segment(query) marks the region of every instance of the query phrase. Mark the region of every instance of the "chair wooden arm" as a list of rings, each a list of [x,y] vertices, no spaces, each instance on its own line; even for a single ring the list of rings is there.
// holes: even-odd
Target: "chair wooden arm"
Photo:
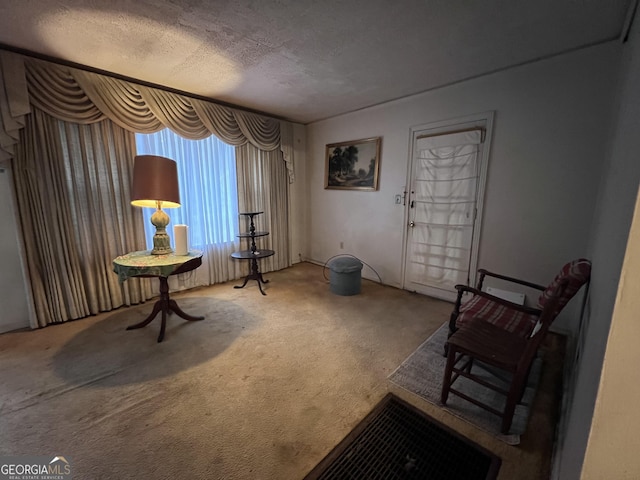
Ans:
[[[483,282],[485,276],[489,276],[503,280],[518,284],[539,290],[544,291],[547,287],[537,284],[507,276],[491,272],[484,269],[479,269],[478,272],[480,276],[477,287],[478,290],[481,290]]]

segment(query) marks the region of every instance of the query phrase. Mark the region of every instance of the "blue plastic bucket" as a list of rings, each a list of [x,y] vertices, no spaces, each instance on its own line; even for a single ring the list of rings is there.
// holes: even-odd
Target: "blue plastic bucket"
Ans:
[[[328,265],[330,272],[330,291],[335,294],[343,296],[347,296],[359,294],[361,290],[361,271],[363,266],[362,262],[355,258],[351,257],[339,257],[331,260]]]

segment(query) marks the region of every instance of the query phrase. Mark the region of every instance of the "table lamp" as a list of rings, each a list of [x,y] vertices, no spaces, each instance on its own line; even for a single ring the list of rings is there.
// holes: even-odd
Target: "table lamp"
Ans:
[[[155,255],[168,254],[172,252],[169,237],[166,231],[166,227],[171,219],[161,208],[175,208],[180,207],[179,191],[176,162],[164,157],[152,155],[141,155],[134,158],[133,180],[131,192],[131,204],[140,207],[149,207],[157,208],[151,218],[151,223],[156,227],[151,254]]]

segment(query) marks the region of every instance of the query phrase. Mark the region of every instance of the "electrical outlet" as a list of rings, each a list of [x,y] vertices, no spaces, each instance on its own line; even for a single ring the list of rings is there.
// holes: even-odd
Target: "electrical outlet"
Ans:
[[[395,195],[395,204],[401,204],[402,199],[400,194],[396,194],[398,195]]]

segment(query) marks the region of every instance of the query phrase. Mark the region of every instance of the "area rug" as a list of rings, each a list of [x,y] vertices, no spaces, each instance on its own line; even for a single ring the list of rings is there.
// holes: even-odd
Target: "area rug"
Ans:
[[[534,360],[527,387],[524,394],[522,404],[517,406],[509,434],[500,433],[500,417],[454,395],[450,395],[444,407],[440,401],[442,382],[446,360],[443,354],[443,347],[447,337],[448,323],[445,323],[429,338],[414,351],[388,378],[392,383],[440,407],[482,429],[510,445],[520,444],[520,436],[525,432],[531,404],[533,400],[540,376],[542,362],[540,357]],[[499,410],[503,408],[505,397],[474,382],[461,380],[455,384],[457,389]],[[483,376],[495,383],[500,384],[495,375],[474,365],[474,373]]]
[[[363,421],[306,476],[305,480],[382,479],[479,480],[496,479],[502,461],[497,456],[458,434],[392,394],[388,394]]]

